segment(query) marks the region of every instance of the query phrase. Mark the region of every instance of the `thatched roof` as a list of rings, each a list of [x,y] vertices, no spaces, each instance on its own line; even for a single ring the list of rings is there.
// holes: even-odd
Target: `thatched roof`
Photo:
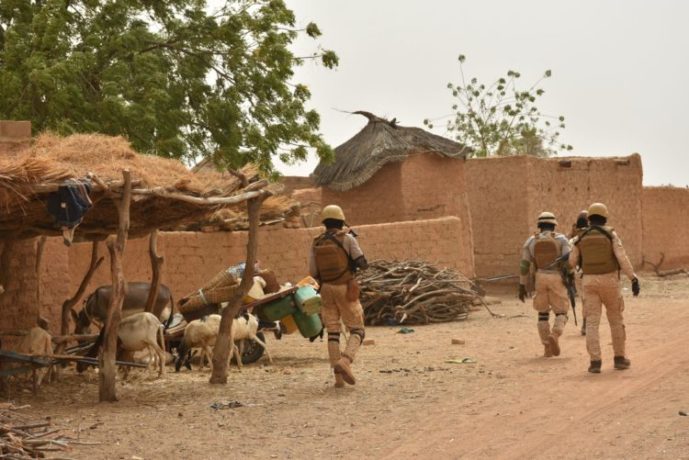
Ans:
[[[263,201],[260,212],[260,225],[270,225],[282,223],[284,226],[291,227],[299,226],[295,222],[300,214],[300,203],[292,198],[284,194],[284,184],[272,182],[264,188],[271,193],[270,197]],[[230,231],[249,230],[248,217],[243,207],[232,206],[216,210],[205,219],[174,227],[174,230],[203,231]],[[211,159],[205,157],[191,168],[194,173],[200,175],[210,174],[215,177],[221,177],[229,180],[238,177],[238,172],[224,171],[217,168]]]
[[[461,144],[415,127],[404,127],[397,125],[395,119],[391,121],[378,117],[368,112],[353,112],[368,117],[368,123],[359,133],[335,149],[335,160],[327,164],[321,161],[312,174],[317,184],[338,191],[345,191],[364,183],[386,164],[391,162],[402,161],[412,153],[425,152],[434,153],[452,158],[464,158],[471,150]]]
[[[118,217],[115,201],[121,194],[123,183],[122,171],[126,169],[131,173],[133,186],[130,213],[130,237],[144,236],[153,230],[205,219],[218,209],[239,204],[257,194],[266,183],[258,180],[257,169],[250,167],[241,170],[247,181],[210,171],[194,174],[179,161],[136,153],[124,138],[99,135],[74,135],[64,138],[46,134],[37,138],[33,145],[13,156],[0,159],[0,238],[28,238],[40,235],[60,235],[60,231],[46,207],[47,197],[65,180],[91,178],[93,189],[90,195],[94,205],[86,214],[75,235],[76,240],[100,239],[117,231]]]

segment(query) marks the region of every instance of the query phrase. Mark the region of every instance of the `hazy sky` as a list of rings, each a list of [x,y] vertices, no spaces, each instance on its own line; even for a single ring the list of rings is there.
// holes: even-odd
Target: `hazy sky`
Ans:
[[[581,0],[576,2],[525,0],[514,1],[412,0],[286,0],[302,26],[313,20],[322,29],[321,45],[337,52],[340,58],[339,69],[332,71],[309,63],[298,69],[295,80],[307,84],[312,92],[311,106],[320,112],[324,137],[334,148],[355,134],[365,123],[365,118],[336,111],[368,110],[381,116],[396,117],[403,125],[423,127],[422,120],[450,114],[451,97],[445,85],[459,79],[457,55],[466,54],[465,73],[491,83],[509,69],[521,71],[523,84],[534,82],[548,68],[554,76],[545,82],[546,93],[538,106],[547,114],[564,115],[568,121],[561,140],[574,146],[573,155],[592,156],[626,155],[635,152],[643,154],[644,184],[689,186],[687,147],[689,96],[689,2],[668,0]],[[308,175],[318,162],[314,159],[304,164],[280,168],[285,174]],[[299,51],[312,50],[313,42],[302,40],[296,45]],[[434,132],[444,135],[444,122],[437,122]]]

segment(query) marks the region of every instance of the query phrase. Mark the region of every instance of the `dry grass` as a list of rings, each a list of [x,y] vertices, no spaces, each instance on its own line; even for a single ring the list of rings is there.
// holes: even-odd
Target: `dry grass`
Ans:
[[[177,160],[136,153],[125,138],[94,134],[77,134],[66,137],[61,137],[51,134],[43,134],[36,139],[32,146],[20,152],[16,157],[0,159],[0,184],[4,189],[0,195],[1,202],[16,197],[16,192],[24,185],[56,182],[70,178],[81,178],[91,172],[106,182],[122,180],[121,170],[127,169],[131,170],[133,180],[148,188],[160,187],[201,196],[225,195],[230,194],[240,187],[239,179],[227,173],[207,171],[197,174],[193,173],[183,164]],[[242,171],[249,179],[257,176],[257,169],[249,166]]]

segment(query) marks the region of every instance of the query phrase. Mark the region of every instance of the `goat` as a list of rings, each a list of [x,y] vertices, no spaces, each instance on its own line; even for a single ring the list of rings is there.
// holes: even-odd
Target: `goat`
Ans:
[[[190,353],[192,348],[201,348],[201,370],[204,366],[204,358],[208,358],[212,372],[212,350],[218,335],[221,318],[219,314],[213,314],[190,322],[184,329],[184,336],[178,348],[178,356],[175,362],[175,371],[179,372],[183,360],[185,360],[185,365],[191,370],[189,362]]]
[[[204,318],[190,322],[185,329],[184,338],[178,350],[178,357],[175,363],[175,370],[179,371],[183,362],[190,370],[191,349],[196,347],[201,348],[201,368],[203,368],[204,357],[208,357],[212,367],[212,350],[218,335],[221,317],[220,315],[210,315]],[[247,339],[253,340],[263,347],[272,365],[272,359],[265,343],[257,337],[258,325],[258,319],[253,315],[247,313],[233,320],[230,335],[230,342],[232,346],[229,355],[229,360],[234,355],[238,368],[242,368],[241,349],[234,344]]]
[[[244,340],[252,340],[254,341],[264,348],[265,351],[270,363],[274,363],[265,343],[257,337],[258,325],[258,321],[257,317],[249,313],[245,313],[234,320],[232,324],[231,338],[235,342],[240,342]],[[238,368],[242,368],[241,354],[242,350],[235,346],[234,346],[232,351],[234,352]]]
[[[118,328],[117,355],[117,360],[131,360],[135,351],[148,350],[152,363],[157,363],[159,368],[158,377],[164,374],[165,366],[164,341],[162,324],[151,312],[140,312],[122,319]],[[103,328],[97,340],[85,356],[96,357],[103,343],[105,327]],[[80,362],[77,366],[77,371],[82,372],[88,365]],[[127,380],[129,367],[123,366],[123,379]]]
[[[54,352],[52,341],[52,337],[47,331],[40,327],[36,326],[29,330],[29,332],[22,340],[18,347],[17,352],[28,355],[45,356],[52,356]],[[36,386],[40,386],[41,383],[46,376],[50,377],[52,374],[53,366],[49,366],[48,369],[40,369],[36,370]]]

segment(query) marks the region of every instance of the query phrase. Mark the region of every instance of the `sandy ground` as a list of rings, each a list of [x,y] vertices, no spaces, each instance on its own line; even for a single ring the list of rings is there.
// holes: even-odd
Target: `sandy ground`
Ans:
[[[79,459],[242,458],[333,458],[358,456],[376,458],[689,458],[689,418],[677,413],[689,408],[689,340],[686,329],[689,322],[689,281],[686,277],[670,280],[642,279],[642,296],[635,299],[625,290],[630,371],[613,371],[608,324],[603,320],[601,335],[604,352],[603,373],[589,375],[585,341],[571,320],[561,341],[562,356],[544,359],[536,331],[536,315],[529,305],[517,302],[512,292],[497,293],[502,302],[490,308],[504,316],[495,320],[482,310],[474,312],[468,321],[415,328],[414,334],[400,334],[397,327],[368,328],[366,337],[375,339],[375,345],[363,347],[355,366],[358,379],[357,386],[334,390],[327,363],[325,342],[310,343],[301,337],[288,336],[279,341],[269,338],[274,365],[263,360],[239,372],[233,367],[228,386],[209,386],[207,372],[169,372],[160,380],[142,371],[133,371],[128,383],[118,384],[119,403],[97,404],[97,377],[66,372],[61,381],[41,388],[38,396],[22,393],[11,399],[16,403],[32,405],[22,412],[33,418],[49,416],[69,434],[99,445],[75,446],[66,456]],[[214,410],[210,404],[238,401],[244,406]],[[464,345],[450,345],[453,338],[466,340]]]

